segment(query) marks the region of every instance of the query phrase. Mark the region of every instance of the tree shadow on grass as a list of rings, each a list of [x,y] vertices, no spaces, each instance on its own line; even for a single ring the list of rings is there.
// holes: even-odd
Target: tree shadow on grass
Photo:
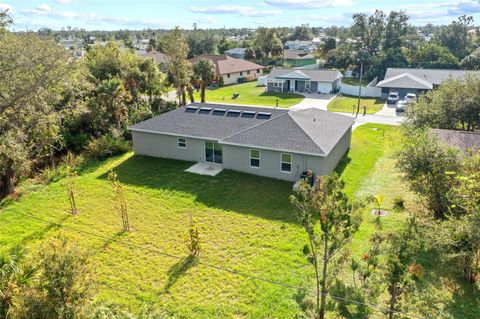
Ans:
[[[195,257],[194,257],[190,255],[187,257],[185,257],[181,259],[172,266],[167,272],[168,278],[166,283],[163,289],[162,293],[169,293],[170,288],[182,277],[184,276],[189,269],[195,265]]]
[[[118,175],[121,182],[127,185],[153,189],[161,191],[175,191],[194,195],[196,201],[211,207],[256,216],[267,219],[293,223],[297,223],[291,207],[289,199],[292,189],[292,183],[258,176],[226,170],[214,177],[199,175],[185,172],[183,171],[195,163],[143,156],[133,156],[124,161],[113,169]],[[98,178],[106,179],[109,174],[105,173]]]
[[[45,226],[35,230],[33,232],[22,238],[19,244],[21,246],[25,246],[29,243],[33,241],[36,241],[45,238],[46,234],[51,231],[61,229],[62,227],[63,222],[67,220],[70,216],[71,215],[66,214],[54,221],[56,223],[54,224],[45,224]]]
[[[348,165],[351,163],[352,159],[349,156],[350,149],[349,149],[342,158],[335,169],[335,171],[340,177]]]

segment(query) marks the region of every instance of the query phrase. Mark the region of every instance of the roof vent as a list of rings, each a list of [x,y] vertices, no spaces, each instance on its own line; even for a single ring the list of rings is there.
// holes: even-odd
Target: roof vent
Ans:
[[[228,110],[227,113],[227,117],[239,117],[241,112],[240,110]]]
[[[186,107],[185,111],[189,113],[195,113],[198,109],[198,107],[193,106],[190,106]]]
[[[272,114],[273,113],[265,112],[258,112],[257,115],[257,119],[270,119]]]
[[[212,113],[212,115],[223,116],[224,116],[227,110],[225,109],[219,109],[215,108]]]
[[[246,118],[254,118],[256,113],[257,112],[249,111],[243,111],[241,117]]]
[[[199,114],[209,114],[211,112],[212,108],[206,107],[201,107],[199,111]]]

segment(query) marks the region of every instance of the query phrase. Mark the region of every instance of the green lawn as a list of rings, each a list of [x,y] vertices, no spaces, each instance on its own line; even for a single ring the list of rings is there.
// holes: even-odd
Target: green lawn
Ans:
[[[0,246],[25,245],[33,253],[42,241],[61,232],[91,252],[97,286],[96,300],[116,303],[135,311],[144,303],[154,303],[178,318],[294,318],[302,312],[294,290],[187,262],[187,251],[182,239],[187,227],[190,214],[199,221],[202,241],[201,262],[221,266],[240,272],[292,285],[313,287],[313,271],[301,253],[307,238],[297,223],[288,200],[292,184],[284,182],[225,170],[215,177],[201,176],[182,172],[193,163],[145,157],[134,157],[130,153],[101,163],[92,164],[83,170],[77,181],[79,215],[74,217],[67,214],[68,206],[64,179],[22,194],[18,202],[5,201],[0,211]],[[362,125],[354,131],[351,150],[337,170],[346,181],[348,194],[353,197],[382,193],[386,195],[385,208],[390,209],[394,195],[404,195],[408,210],[415,211],[415,199],[407,190],[394,166],[393,153],[398,144],[399,128],[379,125]],[[432,299],[431,312],[421,315],[438,318],[476,318],[480,316],[479,297],[459,280],[457,271],[446,266],[437,277],[435,270],[439,264],[431,254],[426,254],[424,261],[426,277],[419,284],[410,311],[417,313],[415,306]],[[105,176],[110,169],[115,169],[124,184],[133,231],[122,235],[120,218],[112,211],[111,190]],[[353,255],[358,256],[366,250],[373,227],[373,220],[367,208],[361,229],[352,243]],[[78,233],[66,228],[53,227],[38,221],[22,217],[17,213],[28,213],[60,224],[106,236],[107,240]],[[393,212],[383,219],[385,230],[396,229],[408,213]],[[123,245],[117,239],[148,248],[144,250]],[[152,249],[182,257],[177,259],[158,255]],[[351,276],[345,269],[343,276],[348,280]]]
[[[358,86],[360,82],[360,79],[355,77],[353,78],[349,78],[343,77],[341,81],[346,84],[351,85]],[[366,79],[362,79],[361,83],[362,83],[363,86],[369,85],[370,81]]]
[[[355,105],[355,112],[358,102],[358,97],[346,96],[338,96],[329,103],[327,107],[328,111],[337,112],[352,113],[353,105]],[[367,106],[367,114],[372,114],[377,112],[381,110],[384,106],[385,100],[373,98],[362,98],[360,105],[360,114],[363,114],[363,105],[366,104]]]
[[[299,103],[304,98],[301,94],[287,93],[283,93],[265,92],[265,87],[257,86],[257,81],[242,84],[232,85],[214,89],[206,89],[206,102],[212,102],[234,104],[257,105],[275,107],[278,98],[278,106],[284,108],[292,106]],[[196,101],[200,101],[200,93],[196,91],[195,96]],[[238,93],[241,95],[236,99],[232,98],[234,93]]]

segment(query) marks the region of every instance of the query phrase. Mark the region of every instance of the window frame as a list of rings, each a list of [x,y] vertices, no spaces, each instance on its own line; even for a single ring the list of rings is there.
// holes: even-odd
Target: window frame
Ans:
[[[240,72],[240,76],[243,76],[243,72],[244,71]]]
[[[247,70],[247,75],[250,75],[250,70]]]
[[[261,153],[260,149],[249,149],[249,164],[250,168],[259,169],[260,169],[261,165]],[[252,166],[252,160],[258,160],[258,166]],[[252,156],[252,151],[257,151],[258,153],[258,158]]]
[[[182,149],[186,149],[187,147],[187,139],[184,137],[177,137],[177,148]],[[185,146],[181,146],[182,143]],[[182,140],[183,140],[183,142],[179,141]]]
[[[227,78],[230,78],[230,73],[228,73],[227,76]]]
[[[273,82],[273,87],[277,88],[281,86],[278,84],[281,84],[277,82]]]
[[[311,81],[305,81],[305,89],[311,89]]]
[[[280,153],[280,171],[283,173],[287,173],[291,174],[292,173],[293,163],[293,155],[290,153],[282,153],[284,152]],[[290,162],[284,162],[283,160],[283,156],[286,155],[290,156]],[[283,164],[289,164],[290,166],[290,170],[288,171],[283,170]]]

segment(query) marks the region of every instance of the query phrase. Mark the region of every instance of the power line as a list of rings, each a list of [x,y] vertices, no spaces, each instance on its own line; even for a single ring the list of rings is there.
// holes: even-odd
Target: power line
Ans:
[[[80,233],[115,242],[148,251],[166,257],[179,260],[183,259],[184,257],[171,254],[153,248],[147,247],[137,244],[124,241],[117,238],[110,238],[106,236],[83,230],[51,221],[29,214],[21,212],[14,212],[14,213],[45,223],[62,228],[71,230],[75,232]],[[272,280],[227,268],[203,262],[197,260],[195,264],[222,271],[252,279],[287,288],[309,292],[309,290],[303,287],[293,285],[278,281]],[[396,314],[400,314],[415,319],[424,319],[426,318],[395,310],[392,311],[379,305],[357,301],[327,293],[325,294],[320,294],[336,300],[347,302],[352,304],[361,305],[376,309],[387,313],[392,312]]]

